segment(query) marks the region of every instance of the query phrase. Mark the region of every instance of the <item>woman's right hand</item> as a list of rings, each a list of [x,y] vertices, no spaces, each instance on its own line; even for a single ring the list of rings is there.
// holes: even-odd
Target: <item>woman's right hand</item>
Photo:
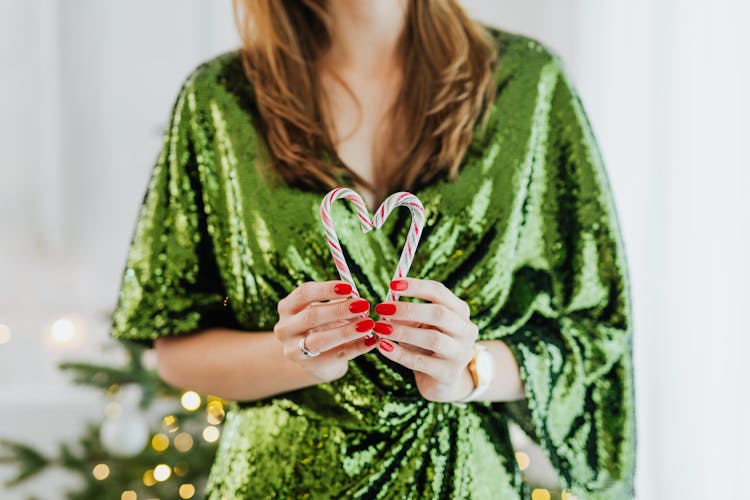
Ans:
[[[328,382],[342,377],[348,371],[348,361],[373,349],[376,344],[377,336],[367,343],[364,339],[372,329],[374,321],[366,316],[370,307],[367,301],[358,297],[348,297],[351,293],[351,286],[343,281],[329,281],[321,282],[309,281],[301,284],[278,303],[279,320],[275,325],[273,331],[277,339],[282,343],[284,356],[298,364],[323,382]],[[313,357],[305,355],[300,348],[301,338],[305,338],[304,345],[307,350],[321,353]],[[336,285],[341,293],[337,293],[335,289]]]

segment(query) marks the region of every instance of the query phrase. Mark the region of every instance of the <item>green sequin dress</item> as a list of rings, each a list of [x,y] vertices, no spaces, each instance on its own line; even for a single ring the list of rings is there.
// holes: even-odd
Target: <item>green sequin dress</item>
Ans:
[[[425,205],[426,223],[409,276],[440,281],[469,304],[481,340],[503,339],[519,363],[527,398],[512,402],[472,402],[465,408],[421,399],[410,371],[391,362],[374,350],[351,361],[348,373],[338,380],[260,400],[231,402],[206,490],[207,498],[448,498],[503,499],[528,498],[530,490],[516,462],[509,437],[508,420],[515,421],[544,448],[564,487],[580,498],[632,498],[636,445],[629,283],[621,233],[605,167],[582,104],[559,55],[539,41],[517,33],[486,27],[497,43],[501,58],[495,74],[498,91],[488,123],[477,129],[455,182],[443,177],[412,190]],[[152,344],[154,338],[218,326],[252,332],[272,330],[278,319],[277,302],[302,282],[339,279],[319,220],[319,204],[327,189],[316,192],[292,186],[264,166],[269,157],[259,129],[252,88],[243,73],[237,51],[229,51],[203,62],[187,77],[179,93],[137,218],[110,332],[113,337]],[[359,292],[373,304],[385,299],[410,220],[408,209],[394,211],[382,229],[363,234],[350,203],[336,202],[331,213]]]

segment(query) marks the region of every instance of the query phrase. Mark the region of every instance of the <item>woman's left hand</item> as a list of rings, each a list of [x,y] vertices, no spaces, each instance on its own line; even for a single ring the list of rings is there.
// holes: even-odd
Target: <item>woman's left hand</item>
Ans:
[[[381,338],[378,348],[382,355],[414,371],[416,384],[420,393],[425,399],[433,401],[455,401],[468,395],[474,387],[467,366],[473,356],[473,347],[478,335],[478,328],[470,319],[470,309],[467,303],[455,295],[442,282],[406,277],[391,282],[391,288],[397,295],[420,298],[432,303],[388,301],[376,305],[375,311],[386,321],[377,321],[374,330]],[[397,290],[397,281],[406,282],[407,286],[404,290]],[[392,333],[387,333],[389,325]]]

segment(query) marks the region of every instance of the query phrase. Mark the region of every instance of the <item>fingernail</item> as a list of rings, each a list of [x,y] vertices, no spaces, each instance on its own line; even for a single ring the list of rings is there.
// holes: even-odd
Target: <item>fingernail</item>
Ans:
[[[396,305],[392,304],[381,303],[376,305],[376,312],[381,315],[391,315],[395,313],[396,311]]]
[[[388,352],[391,352],[393,349],[393,345],[389,342],[385,340],[381,340],[380,345],[380,347],[384,350]]]
[[[387,335],[391,334],[393,330],[392,326],[386,323],[382,322],[374,322],[373,330],[378,333]]]
[[[367,347],[374,345],[378,340],[378,337],[374,335],[370,336],[365,337],[364,342]]]
[[[355,329],[359,332],[365,332],[370,330],[373,329],[373,326],[375,323],[374,319],[368,318],[364,320],[359,322],[355,325]]]
[[[356,313],[360,313],[369,310],[369,301],[362,299],[349,303],[349,308],[350,312]]]
[[[396,291],[401,291],[406,290],[408,286],[408,282],[405,280],[401,279],[391,280],[390,285],[391,289],[395,290]]]
[[[343,283],[339,283],[341,284],[336,284],[334,287],[334,291],[336,294],[347,295],[351,293],[352,291],[352,286],[349,284]]]

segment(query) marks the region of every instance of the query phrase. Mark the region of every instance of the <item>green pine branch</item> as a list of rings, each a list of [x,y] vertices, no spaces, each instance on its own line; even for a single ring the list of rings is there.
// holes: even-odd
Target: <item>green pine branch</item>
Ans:
[[[195,444],[188,452],[180,452],[170,445],[166,450],[159,452],[148,446],[139,454],[129,457],[119,457],[109,452],[100,440],[101,423],[87,422],[84,433],[73,442],[61,442],[56,453],[46,454],[28,444],[6,439],[0,439],[0,463],[16,465],[16,473],[4,483],[9,489],[29,480],[49,468],[58,467],[68,470],[82,479],[82,486],[74,491],[68,491],[65,496],[72,500],[87,500],[94,498],[105,500],[119,500],[123,491],[134,490],[139,497],[176,498],[179,486],[184,483],[194,484],[197,498],[205,482],[216,451],[216,443],[205,443],[199,433],[206,424],[203,418],[204,413],[179,410],[173,413],[180,425],[180,432],[190,432]],[[129,384],[138,384],[142,389],[143,395],[139,404],[144,410],[150,406],[156,396],[179,397],[180,392],[163,382],[155,371],[146,369],[140,360],[145,347],[134,343],[122,341],[122,346],[128,351],[128,361],[124,367],[116,367],[79,362],[66,362],[59,365],[60,369],[71,373],[73,382],[77,384],[91,386],[110,391]],[[147,486],[143,482],[144,472],[162,463],[172,466],[173,474],[166,480]],[[92,472],[96,464],[106,464],[109,468],[109,475],[104,479],[96,479]],[[181,475],[177,474],[174,467],[179,464]]]

